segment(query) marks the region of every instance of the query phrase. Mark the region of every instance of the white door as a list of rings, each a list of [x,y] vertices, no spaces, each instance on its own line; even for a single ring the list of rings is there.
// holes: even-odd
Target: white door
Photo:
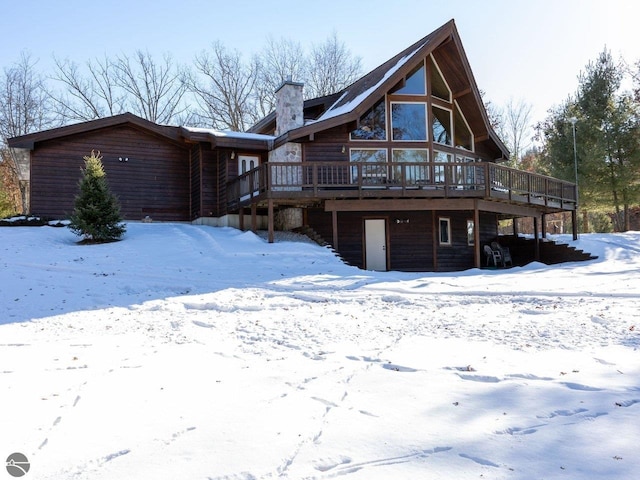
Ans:
[[[260,158],[259,156],[239,155],[238,158],[238,174],[241,175],[252,169],[256,168],[259,164]]]
[[[386,221],[383,219],[365,219],[365,270],[386,271],[387,269]]]
[[[241,200],[248,198],[250,194],[255,193],[259,190],[259,179],[258,175],[250,175],[240,180],[240,192]],[[238,155],[238,174],[241,175],[259,166],[260,160],[260,156]]]

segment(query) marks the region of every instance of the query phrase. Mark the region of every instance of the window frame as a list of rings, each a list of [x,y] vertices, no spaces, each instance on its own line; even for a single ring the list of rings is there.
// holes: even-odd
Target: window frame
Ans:
[[[451,217],[438,217],[438,238],[440,246],[452,246],[451,229]],[[443,237],[443,233],[446,233],[446,238]],[[445,225],[444,231],[443,229],[443,225]]]
[[[369,109],[365,113],[359,117],[358,122],[359,127],[349,132],[349,141],[358,142],[388,142],[389,134],[389,130],[388,125],[389,121],[387,107],[387,100],[386,95],[382,99],[377,102]],[[370,113],[373,113],[378,105],[382,105],[384,110],[383,114],[384,124],[384,139],[378,139],[353,138],[353,133],[361,128],[360,121],[362,118]]]
[[[404,76],[402,80],[402,86],[395,85],[389,92],[389,95],[410,96],[425,96],[425,97],[429,94],[428,89],[428,72],[426,64],[425,59],[423,59],[422,64],[418,65]],[[423,70],[423,89],[422,93],[417,93],[413,92],[409,93],[399,91],[406,87],[407,81],[410,77],[422,68]]]
[[[437,62],[431,53],[429,57],[439,76],[447,90],[449,94],[448,98],[443,98],[439,96],[434,94],[430,88],[428,89],[428,93],[431,97],[448,103],[452,103],[452,99],[453,95],[452,91],[441,70]],[[430,86],[434,83],[432,78],[428,78],[427,82]]]
[[[453,103],[454,109],[453,116],[454,114],[453,123],[453,146],[457,149],[462,150],[466,152],[475,152],[475,136],[464,114],[456,99]],[[455,116],[457,114],[459,114],[467,129],[470,135],[471,145],[471,149],[456,145],[456,139]]]
[[[389,177],[388,167],[389,169],[388,148],[362,147],[353,147],[349,149],[349,154],[350,178],[351,184],[362,184],[381,185],[386,184]],[[365,151],[384,152],[384,162],[354,161],[352,158],[354,151]],[[370,163],[385,163],[384,171],[380,173],[368,174],[361,169],[362,175],[362,180],[357,176],[358,168],[353,165],[359,163],[363,164]],[[365,179],[378,179],[378,181],[370,182],[365,181]]]
[[[466,230],[467,232],[467,245],[470,246],[475,246],[475,221],[472,219],[467,219],[466,225],[467,224]]]
[[[453,110],[450,108],[434,104],[432,103],[431,108],[432,121],[430,123],[431,128],[430,131],[434,144],[441,145],[448,147],[453,148],[455,143],[454,139],[453,122]],[[435,114],[435,109],[439,109],[449,113],[449,129],[444,131],[447,131],[450,139],[450,143],[444,143],[437,141],[433,129],[435,119],[442,125],[442,124]]]
[[[429,142],[429,133],[428,122],[429,118],[428,109],[428,102],[426,101],[390,100],[389,104],[390,108],[390,125],[391,141],[394,142],[421,143],[425,143]],[[425,121],[424,125],[425,131],[425,139],[396,139],[394,135],[393,116],[393,109],[394,105],[420,105],[424,107]]]
[[[405,162],[419,165],[424,164],[424,169],[413,169],[409,176],[410,178],[404,178],[404,181],[410,184],[415,185],[429,182],[431,177],[429,158],[429,147],[419,148],[393,147],[395,148],[391,148],[391,171],[393,180],[403,179],[403,175],[396,175],[396,168],[395,164],[402,161],[395,161],[395,151],[400,151],[407,150],[425,152],[426,160],[414,162]],[[422,175],[414,175],[419,172],[424,174]]]

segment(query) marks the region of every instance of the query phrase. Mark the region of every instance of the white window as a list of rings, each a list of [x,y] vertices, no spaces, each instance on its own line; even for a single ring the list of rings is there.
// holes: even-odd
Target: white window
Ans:
[[[450,218],[439,217],[439,244],[441,245],[448,246],[452,245],[451,236],[451,231]]]
[[[392,135],[392,140],[397,141],[427,141],[427,111],[425,103],[399,102],[391,102],[391,109]]]
[[[470,247],[475,245],[475,224],[474,220],[467,220],[467,243]]]
[[[432,121],[431,121],[433,140],[434,142],[446,145],[452,145],[452,132],[451,111],[434,105],[432,107]]]
[[[387,183],[387,171],[388,167],[387,160],[387,149],[354,149],[350,149],[351,173],[351,177],[352,183],[358,183],[360,178],[363,184],[372,185],[379,185]]]
[[[429,180],[430,176],[428,160],[428,149],[392,149],[392,160],[393,164],[392,169],[393,175],[393,179],[399,182],[405,181],[407,185],[412,185],[425,183]]]

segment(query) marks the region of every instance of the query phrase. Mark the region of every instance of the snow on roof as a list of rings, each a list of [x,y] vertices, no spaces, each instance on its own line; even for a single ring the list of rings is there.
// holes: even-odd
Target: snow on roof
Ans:
[[[342,105],[339,104],[349,92],[347,89],[341,96],[325,113],[316,120],[316,122],[326,120],[352,111],[359,105],[405,64],[425,45],[426,42],[421,44],[412,52],[398,60],[396,64],[387,70],[382,78],[375,84],[360,94],[350,101]]]
[[[185,127],[184,128],[189,131],[196,133],[204,133],[212,135],[216,137],[222,137],[235,138],[249,140],[262,140],[266,141],[275,139],[275,137],[270,135],[258,134],[241,132],[231,131],[222,131],[208,128],[192,127]]]

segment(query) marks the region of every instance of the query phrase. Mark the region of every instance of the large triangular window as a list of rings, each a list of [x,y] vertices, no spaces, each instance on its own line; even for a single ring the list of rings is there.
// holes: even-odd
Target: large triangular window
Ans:
[[[386,140],[386,115],[385,100],[384,98],[379,101],[370,109],[366,113],[360,117],[358,127],[350,133],[350,140]]]
[[[431,95],[435,97],[451,103],[451,92],[437,64],[431,55],[428,57],[430,77],[430,85]]]
[[[474,137],[463,114],[462,113],[458,104],[455,102],[454,120],[455,146],[470,151],[474,151]]]
[[[402,82],[389,92],[391,94],[414,95],[425,95],[426,91],[425,72],[424,63],[422,63],[412,70]]]

